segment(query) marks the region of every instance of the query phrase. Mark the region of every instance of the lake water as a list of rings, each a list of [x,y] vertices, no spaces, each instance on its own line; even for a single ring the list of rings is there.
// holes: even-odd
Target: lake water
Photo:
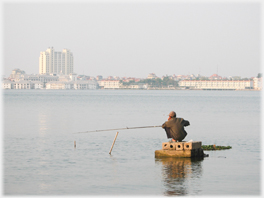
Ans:
[[[160,90],[4,90],[3,94],[3,170],[3,195],[151,195],[165,196],[175,195],[261,195],[261,92],[253,91],[214,91]],[[186,127],[187,135],[184,141],[202,141],[203,145],[213,144],[233,147],[229,150],[215,151],[203,151],[210,156],[201,160],[164,158],[160,159],[154,157],[155,150],[160,150],[163,142],[167,142],[166,133],[161,127],[155,128],[120,130],[110,156],[109,152],[117,131],[74,134],[90,130],[110,129],[141,126],[154,126],[163,124],[167,119],[167,115],[172,110],[176,111],[178,117],[182,117],[190,122],[190,126]],[[76,140],[76,148],[73,147]]]

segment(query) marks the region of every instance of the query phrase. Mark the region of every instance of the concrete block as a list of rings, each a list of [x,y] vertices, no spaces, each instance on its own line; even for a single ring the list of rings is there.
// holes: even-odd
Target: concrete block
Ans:
[[[175,150],[156,150],[155,153],[155,157],[167,157],[184,158],[193,158],[197,157],[198,158],[203,157],[206,155],[203,153],[203,149],[194,149],[190,150],[181,150],[179,151]],[[208,155],[207,156],[208,158]]]
[[[202,142],[200,141],[196,141],[194,142],[185,142],[184,145],[184,150],[190,150],[197,149],[201,148]]]
[[[176,150],[176,144],[175,143],[165,142],[166,143],[162,143],[162,149],[165,150]]]
[[[185,150],[187,151],[183,150],[179,151],[173,150],[156,150],[155,153],[155,157],[175,157],[179,158],[178,157],[182,158],[183,156],[183,158],[188,157],[186,158],[192,157],[192,151],[190,150]]]
[[[184,149],[184,142],[178,142],[174,143],[177,151],[185,150]]]

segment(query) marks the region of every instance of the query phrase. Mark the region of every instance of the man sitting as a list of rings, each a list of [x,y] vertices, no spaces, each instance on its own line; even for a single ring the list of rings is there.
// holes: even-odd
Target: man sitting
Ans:
[[[168,138],[172,138],[172,141],[175,142],[177,141],[180,142],[186,137],[187,133],[184,129],[184,126],[186,126],[190,125],[189,121],[185,120],[182,118],[176,118],[176,113],[173,111],[172,110],[169,114],[168,122],[167,120],[162,126],[165,130]]]

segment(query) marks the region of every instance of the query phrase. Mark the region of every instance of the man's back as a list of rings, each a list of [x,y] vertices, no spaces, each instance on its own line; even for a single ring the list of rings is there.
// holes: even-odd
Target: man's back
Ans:
[[[162,128],[166,128],[170,130],[170,136],[175,140],[181,141],[186,137],[187,133],[184,129],[184,125],[185,126],[191,125],[189,123],[189,121],[182,119],[184,118],[179,118],[173,117],[169,119],[171,120],[166,121],[162,126]]]

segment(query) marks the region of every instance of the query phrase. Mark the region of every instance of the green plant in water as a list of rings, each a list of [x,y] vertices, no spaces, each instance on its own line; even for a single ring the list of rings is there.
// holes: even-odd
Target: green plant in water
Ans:
[[[233,147],[229,146],[223,146],[209,145],[202,145],[201,149],[202,148],[204,150],[221,150],[230,149]]]

